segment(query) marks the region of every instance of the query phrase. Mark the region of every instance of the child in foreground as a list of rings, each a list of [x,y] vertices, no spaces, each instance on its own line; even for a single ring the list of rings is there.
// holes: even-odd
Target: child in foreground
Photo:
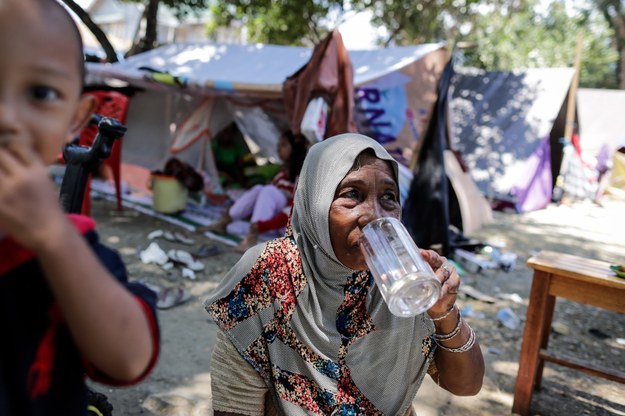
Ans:
[[[49,178],[47,166],[55,161],[64,144],[70,141],[88,121],[96,104],[90,97],[81,96],[84,68],[81,38],[73,20],[61,5],[54,0],[0,0],[0,327],[3,331],[0,346],[0,415],[87,415],[85,374],[95,380],[116,385],[128,385],[139,381],[149,373],[156,361],[159,349],[159,335],[154,306],[155,294],[141,285],[128,282],[125,268],[118,254],[99,243],[94,221],[88,217],[64,214],[58,202],[58,192]]]

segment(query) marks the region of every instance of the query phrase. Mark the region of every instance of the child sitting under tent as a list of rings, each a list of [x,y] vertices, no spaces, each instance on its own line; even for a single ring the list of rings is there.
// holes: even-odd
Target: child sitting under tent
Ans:
[[[245,187],[247,182],[244,173],[245,157],[249,152],[245,145],[242,135],[235,122],[233,121],[218,133],[215,138],[211,141],[211,146],[222,187],[229,187],[236,186]]]
[[[216,223],[197,229],[201,232],[210,231],[221,233],[226,233],[226,228],[232,221],[250,218],[250,228],[246,236],[235,250],[243,252],[248,248],[256,244],[260,233],[283,229],[287,223],[297,178],[301,169],[307,150],[306,138],[300,135],[295,135],[290,131],[285,131],[278,141],[277,149],[279,157],[283,164],[282,169],[277,173],[269,184],[258,184],[243,193]]]

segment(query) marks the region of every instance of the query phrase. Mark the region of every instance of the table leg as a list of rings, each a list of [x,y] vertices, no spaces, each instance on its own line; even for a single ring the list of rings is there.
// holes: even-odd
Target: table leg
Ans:
[[[548,296],[546,301],[544,318],[542,326],[543,330],[541,345],[541,349],[547,349],[551,330],[551,326],[556,298],[553,296]],[[534,389],[536,390],[540,389],[541,385],[544,365],[544,360],[539,357],[538,363],[536,377],[534,385]]]
[[[551,277],[551,274],[537,270],[534,272],[527,314],[519,361],[519,368],[516,382],[512,412],[519,415],[524,416],[528,415],[535,381],[538,368],[540,346],[543,342],[545,318],[549,304],[554,305],[549,300],[548,290]]]

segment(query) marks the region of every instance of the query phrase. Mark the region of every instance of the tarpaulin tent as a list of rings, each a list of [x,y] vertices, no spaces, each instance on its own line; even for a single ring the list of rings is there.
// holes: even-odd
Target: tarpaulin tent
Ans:
[[[310,48],[261,45],[173,44],[133,57],[118,64],[92,64],[88,66],[88,85],[110,84],[131,86],[145,89],[133,95],[128,116],[128,130],[123,142],[123,161],[150,169],[160,168],[170,156],[174,155],[213,174],[214,164],[207,141],[222,128],[234,120],[258,156],[275,157],[275,143],[281,130],[289,126],[283,99],[283,82],[309,62],[312,52]],[[400,187],[404,201],[413,175],[409,167],[427,125],[437,96],[436,89],[447,58],[444,43],[372,50],[348,51],[352,66],[355,102],[354,113],[358,131],[376,139],[400,162]],[[467,232],[477,229],[489,215],[489,209],[467,173],[461,170],[452,154],[446,174],[455,190],[453,199],[461,212],[462,222],[459,226]]]
[[[445,169],[444,152],[448,147],[447,122],[449,85],[454,71],[453,61],[449,60],[441,77],[437,91],[437,99],[433,110],[432,119],[424,136],[422,145],[419,152],[414,177],[411,183],[408,198],[403,208],[403,220],[409,232],[419,247],[429,248],[440,243],[442,254],[448,256],[450,252],[448,230],[450,222],[449,217],[449,192]]]
[[[452,151],[449,139],[449,90],[454,71],[453,60],[450,59],[441,75],[438,87],[436,100],[431,119],[419,150],[415,171],[408,196],[403,209],[403,221],[418,246],[424,248],[438,248],[442,254],[448,256],[454,251],[457,237],[450,232],[450,226],[454,226],[464,234],[470,234],[492,219],[492,211],[472,180],[461,164],[456,154]]]
[[[611,153],[625,144],[625,118],[622,113],[625,108],[625,90],[593,89],[579,88],[577,92],[577,113],[581,150],[595,157],[605,144]]]
[[[127,122],[129,128],[123,143],[122,161],[153,169],[160,168],[172,154],[213,174],[214,168],[207,140],[234,119],[256,154],[270,158],[276,158],[275,144],[280,131],[288,127],[282,96],[282,84],[287,77],[295,72],[309,60],[312,48],[269,45],[171,44],[130,58],[123,62],[112,64],[88,64],[88,85],[108,84],[125,85],[146,89],[135,94],[131,101]],[[349,51],[357,97],[356,115],[365,131],[385,144],[387,149],[404,160],[409,160],[419,137],[415,115],[428,116],[436,95],[436,83],[444,65],[446,52],[443,44],[421,45],[373,50]],[[394,102],[385,101],[387,91],[394,91]]]
[[[625,158],[622,150],[625,145],[625,118],[622,113],[625,106],[625,90],[595,89],[579,88],[577,92],[577,115],[581,153],[581,158],[591,177],[594,175],[596,190],[594,198],[600,197],[604,192],[623,198],[625,197],[624,167],[625,163]]]
[[[560,140],[564,133],[564,111],[566,107],[566,97],[575,71],[571,68],[544,68],[513,71],[486,71],[468,68],[459,68],[452,82],[451,116],[452,130],[452,144],[462,155],[474,180],[483,194],[492,199],[511,198],[520,211],[544,207],[550,200],[553,183],[545,185],[545,181],[552,182],[559,170],[562,150]],[[543,140],[549,142],[546,147]]]
[[[625,200],[625,147],[622,147],[613,153],[612,168],[610,175],[606,192],[620,198]]]

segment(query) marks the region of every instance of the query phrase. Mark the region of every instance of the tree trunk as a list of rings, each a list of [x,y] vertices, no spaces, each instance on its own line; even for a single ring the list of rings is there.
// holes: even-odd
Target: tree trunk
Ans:
[[[618,66],[617,70],[618,84],[620,89],[625,89],[625,11],[622,6],[620,0],[599,0],[597,4],[604,17],[614,32],[615,45],[619,56]]]
[[[613,26],[616,39],[616,44],[619,56],[618,67],[618,81],[619,89],[625,89],[625,16],[621,15],[614,19],[613,18],[614,22]]]
[[[136,43],[131,48],[125,56],[131,56],[153,49],[158,46],[157,39],[157,27],[158,23],[157,18],[159,4],[160,0],[150,0],[144,12],[142,19],[145,18],[146,22],[146,27],[144,36]]]
[[[107,61],[113,63],[118,62],[118,58],[114,48],[109,41],[106,35],[102,30],[90,17],[85,10],[72,0],[62,0],[65,5],[76,14],[87,27],[99,42],[107,57]]]

